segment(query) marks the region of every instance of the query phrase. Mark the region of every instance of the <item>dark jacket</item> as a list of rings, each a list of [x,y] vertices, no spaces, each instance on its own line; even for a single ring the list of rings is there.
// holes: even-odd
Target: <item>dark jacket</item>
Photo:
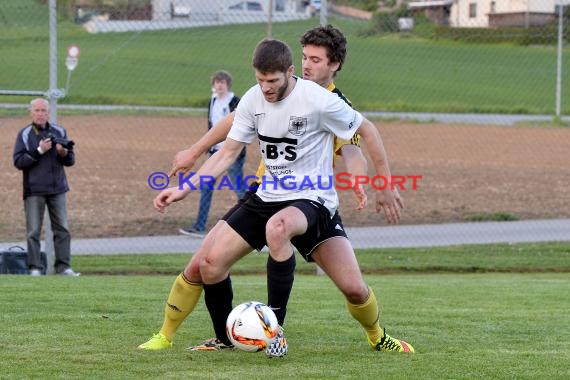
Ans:
[[[216,99],[215,97],[212,97],[209,103],[207,116],[208,124],[208,130],[212,128],[214,126],[212,125],[210,116],[211,110]],[[229,111],[230,113],[234,111],[236,109],[240,99],[239,97],[234,95],[232,99],[230,100],[229,105]],[[214,154],[217,150],[214,145],[213,147],[210,147],[209,152],[210,154]],[[241,152],[238,158],[242,158],[246,153],[246,148],[244,147]]]
[[[58,125],[47,123],[46,128],[42,129],[32,124],[28,125],[19,132],[16,139],[13,156],[13,163],[16,168],[23,171],[23,198],[33,195],[53,195],[63,193],[69,190],[65,172],[64,166],[72,166],[75,162],[75,155],[72,149],[68,150],[68,154],[64,157],[58,156],[54,143],[50,150],[41,155],[37,149],[41,140],[45,138],[50,134],[59,138],[68,138],[65,129]]]
[[[211,122],[210,113],[216,98],[212,97],[210,100],[208,107],[207,115],[208,125],[208,130],[212,128],[213,126]],[[232,99],[230,100],[229,105],[229,111],[230,113],[234,111],[236,109],[240,99],[239,97],[234,95]]]

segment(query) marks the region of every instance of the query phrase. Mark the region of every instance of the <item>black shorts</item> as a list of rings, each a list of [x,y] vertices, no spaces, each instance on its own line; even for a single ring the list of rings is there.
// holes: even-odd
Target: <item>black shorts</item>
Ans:
[[[227,222],[228,218],[238,209],[239,209],[241,205],[247,201],[250,197],[256,193],[257,187],[253,188],[252,186],[244,195],[231,209],[227,211],[221,219]]]
[[[313,262],[312,254],[315,249],[321,244],[326,241],[330,239],[338,237],[342,237],[348,239],[348,237],[345,231],[340,215],[337,210],[334,215],[329,224],[328,228],[319,236],[317,245],[315,245],[307,255],[302,254],[304,258],[307,262]]]
[[[292,206],[298,208],[305,216],[308,222],[308,227],[306,232],[302,235],[294,237],[291,242],[295,247],[305,258],[309,257],[312,250],[322,242],[322,238],[326,236],[329,239],[332,220],[328,211],[324,206],[317,202],[306,199],[293,200],[276,202],[264,202],[256,194],[246,194],[246,196],[239,201],[223,218],[228,224],[234,230],[253,248],[260,250],[267,245],[266,236],[266,225],[268,220],[275,214],[286,207]]]
[[[328,227],[320,233],[315,242],[316,244],[310,248],[309,252],[300,252],[304,259],[308,262],[313,262],[312,253],[321,243],[332,238],[341,237],[348,239],[340,216],[337,210],[328,224]],[[251,184],[250,189],[246,193],[221,219],[227,222],[227,221],[234,212],[251,197],[256,194],[257,187],[253,188],[255,184]],[[237,231],[233,226],[232,229]],[[264,241],[264,245],[266,245],[266,241]],[[263,247],[257,249],[259,250],[263,248]]]

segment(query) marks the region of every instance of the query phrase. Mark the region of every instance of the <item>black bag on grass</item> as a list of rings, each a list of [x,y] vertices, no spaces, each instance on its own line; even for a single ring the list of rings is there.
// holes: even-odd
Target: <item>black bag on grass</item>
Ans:
[[[0,251],[0,274],[29,274],[29,270],[27,264],[27,251],[23,247],[19,246],[12,246],[6,250]],[[43,266],[42,274],[46,275],[47,262],[47,258],[45,252],[41,251],[41,258]]]

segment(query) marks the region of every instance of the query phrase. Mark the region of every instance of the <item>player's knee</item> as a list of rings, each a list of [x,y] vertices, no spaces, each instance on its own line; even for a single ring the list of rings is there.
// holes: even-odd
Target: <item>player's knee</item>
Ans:
[[[344,287],[342,291],[348,301],[353,304],[361,304],[365,302],[368,298],[368,290],[367,286],[355,283],[351,283]]]
[[[210,280],[215,277],[216,272],[214,264],[212,260],[209,256],[205,256],[200,260],[199,267],[199,271],[200,275],[203,279],[207,281]]]
[[[202,282],[202,280],[200,272],[200,264],[199,260],[192,260],[186,267],[184,271],[184,274],[186,278],[190,281],[198,283]]]
[[[276,245],[280,245],[289,240],[288,237],[288,230],[284,219],[280,217],[276,218],[272,218],[267,222],[266,227],[266,239],[269,246]]]

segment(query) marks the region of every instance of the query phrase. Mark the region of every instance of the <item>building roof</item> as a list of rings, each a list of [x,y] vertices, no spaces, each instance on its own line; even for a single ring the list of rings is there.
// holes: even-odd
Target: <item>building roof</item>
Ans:
[[[408,3],[408,8],[411,9],[434,8],[448,6],[454,3],[454,0],[425,0],[423,1],[417,1]]]

